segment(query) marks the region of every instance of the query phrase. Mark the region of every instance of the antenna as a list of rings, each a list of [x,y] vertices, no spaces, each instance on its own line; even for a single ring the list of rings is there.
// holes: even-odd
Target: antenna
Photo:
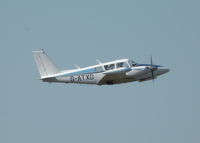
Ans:
[[[74,64],[75,67],[79,69],[81,68],[77,65],[75,64]]]
[[[95,60],[100,64],[102,64],[102,62],[97,59]]]

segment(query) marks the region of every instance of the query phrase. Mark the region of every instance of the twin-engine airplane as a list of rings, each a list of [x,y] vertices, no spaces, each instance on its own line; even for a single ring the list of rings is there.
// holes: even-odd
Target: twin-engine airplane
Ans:
[[[159,76],[168,72],[169,72],[169,69],[159,65],[154,65],[151,56],[151,64],[139,64],[131,60],[127,59],[122,59],[104,63],[102,63],[97,60],[99,64],[92,66],[81,68],[77,66],[76,65],[77,69],[67,70],[62,71],[58,69],[55,65],[48,57],[43,50],[39,51],[33,51],[33,53],[37,67],[39,71],[40,75],[42,81],[47,82],[70,83],[87,84],[106,85],[110,85],[130,82],[137,81],[141,82],[149,80],[153,80]]]

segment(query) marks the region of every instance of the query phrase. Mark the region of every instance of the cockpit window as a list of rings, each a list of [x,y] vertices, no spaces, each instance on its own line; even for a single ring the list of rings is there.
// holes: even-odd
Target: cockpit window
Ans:
[[[137,63],[131,60],[129,60],[129,63],[131,67],[133,67],[137,65]]]
[[[111,65],[106,65],[104,66],[105,70],[110,70],[115,68],[115,65],[113,64],[109,64]]]
[[[117,66],[117,68],[126,67],[128,67],[128,64],[125,62],[121,62],[116,64]]]

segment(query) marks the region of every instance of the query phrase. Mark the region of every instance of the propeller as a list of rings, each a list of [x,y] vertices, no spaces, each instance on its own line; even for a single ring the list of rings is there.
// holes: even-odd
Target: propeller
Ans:
[[[153,59],[151,54],[150,58],[151,62],[151,66],[150,69],[152,77],[153,83],[154,83],[155,76],[154,75],[154,71],[156,68],[153,64]]]

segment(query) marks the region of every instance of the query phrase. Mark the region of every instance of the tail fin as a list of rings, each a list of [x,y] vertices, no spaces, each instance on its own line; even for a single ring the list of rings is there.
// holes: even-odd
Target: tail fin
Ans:
[[[45,53],[42,49],[41,51],[33,51],[33,54],[37,67],[41,77],[42,78],[46,76],[47,76],[59,73],[59,71],[55,64],[53,63]]]

